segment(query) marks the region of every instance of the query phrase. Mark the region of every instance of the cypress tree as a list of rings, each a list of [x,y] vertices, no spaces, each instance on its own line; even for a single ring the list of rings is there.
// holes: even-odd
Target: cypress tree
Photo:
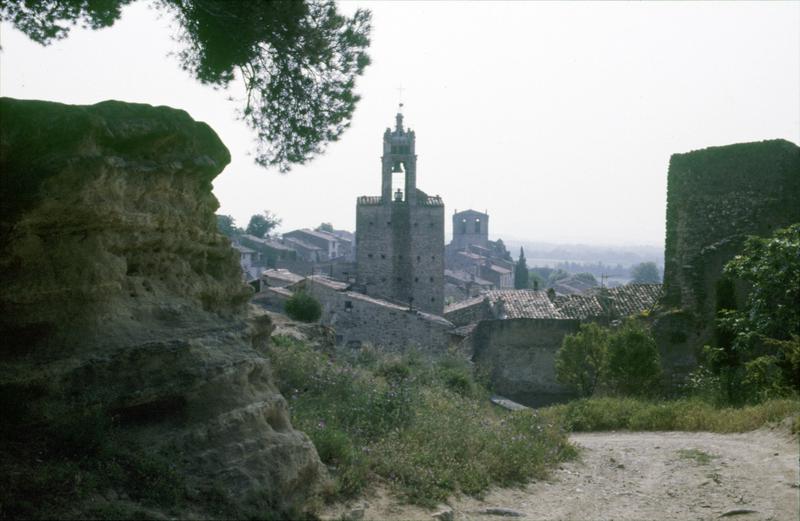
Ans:
[[[515,289],[527,289],[529,286],[529,274],[523,249],[521,246],[519,259],[515,265],[514,276],[514,285]]]

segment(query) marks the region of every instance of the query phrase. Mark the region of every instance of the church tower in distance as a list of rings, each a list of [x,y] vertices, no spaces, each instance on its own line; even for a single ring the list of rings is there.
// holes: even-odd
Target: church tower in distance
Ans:
[[[367,294],[431,313],[442,314],[444,305],[444,204],[440,196],[429,196],[416,187],[415,132],[403,128],[403,114],[397,113],[395,130],[386,128],[383,139],[382,174],[381,196],[362,196],[357,199],[356,234],[357,262],[357,284]]]

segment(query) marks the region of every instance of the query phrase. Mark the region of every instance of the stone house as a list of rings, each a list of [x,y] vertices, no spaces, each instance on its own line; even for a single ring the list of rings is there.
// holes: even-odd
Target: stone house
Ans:
[[[283,234],[283,239],[286,244],[299,244],[309,256],[314,255],[313,261],[326,261],[350,255],[352,248],[351,242],[341,238],[335,234],[319,230],[303,229],[298,229]],[[308,260],[313,260],[304,253],[302,256]]]
[[[494,284],[471,273],[461,270],[453,270],[445,269],[445,297],[453,302],[461,301],[473,297],[490,290],[495,289]]]
[[[249,234],[245,234],[238,237],[239,242],[243,245],[258,252],[259,256],[258,265],[265,267],[276,267],[277,263],[293,261],[297,259],[297,252],[291,248],[274,239],[268,238],[260,238]]]
[[[252,281],[258,280],[260,275],[259,256],[258,252],[252,249],[237,243],[232,243],[231,245],[239,254],[239,258],[242,271],[243,280],[249,283]]]
[[[559,296],[541,290],[494,290],[474,298],[446,307],[444,316],[461,330],[469,333],[464,342],[473,354],[473,361],[490,375],[491,386],[494,391],[521,403],[537,406],[564,400],[570,396],[570,391],[557,382],[555,376],[555,355],[565,335],[577,332],[581,323],[591,321],[607,324],[618,319],[652,310],[661,296],[662,287],[658,284],[633,284],[579,295]]]
[[[320,323],[331,326],[335,331],[337,345],[357,348],[367,344],[389,350],[401,352],[409,348],[414,348],[433,354],[444,352],[457,339],[453,335],[453,325],[442,317],[349,290],[348,284],[321,276],[312,276],[285,287],[267,287],[253,301],[273,311],[281,311],[286,301],[294,292],[305,291],[314,296],[322,305],[323,311]]]

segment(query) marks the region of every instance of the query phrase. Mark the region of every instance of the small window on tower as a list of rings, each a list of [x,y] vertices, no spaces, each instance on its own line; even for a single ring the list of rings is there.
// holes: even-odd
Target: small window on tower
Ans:
[[[476,218],[475,221],[475,232],[476,234],[481,233],[481,224],[480,219]]]
[[[344,306],[345,311],[349,312],[352,311],[352,301],[345,301]]]
[[[434,277],[432,275],[430,278],[429,276],[429,281],[432,282],[434,281]]]
[[[369,259],[373,258],[373,254],[369,253],[368,255],[367,253],[368,258],[371,258]]]
[[[415,277],[414,281],[417,282],[419,282],[419,278],[417,277]]]
[[[381,259],[386,259],[386,255],[385,254],[381,254]]]
[[[467,232],[467,223],[466,219],[462,219],[461,228],[461,232],[462,234],[466,234]]]
[[[417,262],[420,262],[421,260],[421,256],[417,256],[416,258]]]

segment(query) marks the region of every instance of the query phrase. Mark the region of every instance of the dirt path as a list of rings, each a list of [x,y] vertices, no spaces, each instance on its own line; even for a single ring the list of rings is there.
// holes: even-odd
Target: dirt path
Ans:
[[[570,439],[582,449],[579,460],[565,464],[545,481],[534,482],[520,489],[497,489],[489,492],[482,501],[462,496],[434,511],[399,504],[382,491],[365,502],[333,507],[323,513],[323,518],[339,518],[387,520],[413,519],[435,521],[431,514],[444,510],[453,510],[453,521],[518,519],[541,520],[703,520],[718,519],[740,521],[760,520],[793,521],[800,519],[800,504],[798,440],[789,436],[785,430],[763,429],[749,433],[729,434],[671,432],[636,433],[620,432],[574,434]]]

